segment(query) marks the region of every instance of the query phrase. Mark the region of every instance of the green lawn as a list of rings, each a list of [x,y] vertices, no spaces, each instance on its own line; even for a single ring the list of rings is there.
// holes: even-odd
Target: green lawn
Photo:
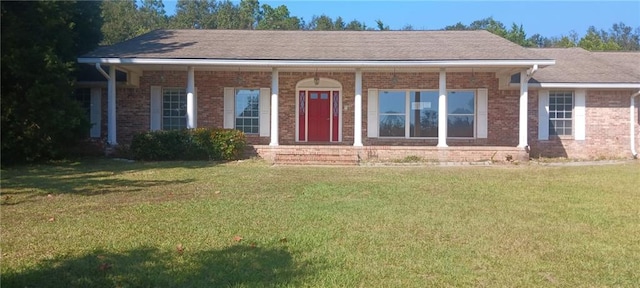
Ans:
[[[2,169],[1,242],[2,254],[1,287],[243,287],[286,286],[342,287],[521,286],[635,286],[640,280],[640,162],[579,167],[544,167],[535,165],[476,167],[274,167],[255,160],[222,164],[201,162],[130,163],[113,160],[90,160],[79,162]]]

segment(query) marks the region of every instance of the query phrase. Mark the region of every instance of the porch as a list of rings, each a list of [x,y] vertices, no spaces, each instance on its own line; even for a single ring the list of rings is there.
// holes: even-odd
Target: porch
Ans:
[[[361,165],[369,163],[386,162],[423,162],[428,163],[451,162],[498,162],[525,161],[529,160],[529,154],[525,149],[517,147],[493,146],[464,146],[446,147],[424,146],[364,146],[360,147],[347,145],[282,145],[278,146],[260,145],[250,145],[247,152],[251,156],[258,156],[273,164],[284,165]]]

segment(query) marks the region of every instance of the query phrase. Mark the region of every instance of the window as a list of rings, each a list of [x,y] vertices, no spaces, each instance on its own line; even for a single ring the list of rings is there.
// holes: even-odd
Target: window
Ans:
[[[573,91],[549,91],[549,135],[554,136],[572,136],[572,114],[574,103]]]
[[[379,118],[379,133],[380,137],[404,137],[405,135],[406,116],[405,109],[405,91],[382,91],[379,95],[379,109],[380,113]]]
[[[260,90],[256,89],[235,89],[235,129],[239,130],[247,134],[259,134],[259,106]]]
[[[474,137],[475,104],[475,96],[473,91],[450,91],[448,94],[448,102],[447,129],[448,137]]]
[[[437,91],[395,91],[380,91],[378,96],[379,112],[379,137],[390,137],[421,138],[438,136],[438,123],[439,95]],[[475,91],[449,91],[448,96],[448,113],[447,117],[448,125],[448,137],[474,137],[475,117]]]
[[[437,137],[438,129],[438,93],[434,91],[411,91],[410,94],[410,137]]]
[[[74,93],[74,99],[78,102],[80,106],[85,112],[87,119],[91,119],[91,89],[89,88],[77,88]],[[89,133],[89,131],[86,132]]]
[[[163,103],[162,130],[173,130],[186,129],[186,109],[187,103],[186,90],[183,88],[163,88]]]

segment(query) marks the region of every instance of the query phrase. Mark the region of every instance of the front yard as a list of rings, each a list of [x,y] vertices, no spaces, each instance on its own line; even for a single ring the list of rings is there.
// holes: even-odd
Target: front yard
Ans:
[[[544,167],[535,165],[475,167],[272,167],[255,160],[222,164],[207,162],[130,163],[113,160],[89,160],[63,163],[2,169],[1,211],[2,287],[243,287],[282,286],[346,287],[519,286],[633,286],[640,282],[640,162],[579,167]]]

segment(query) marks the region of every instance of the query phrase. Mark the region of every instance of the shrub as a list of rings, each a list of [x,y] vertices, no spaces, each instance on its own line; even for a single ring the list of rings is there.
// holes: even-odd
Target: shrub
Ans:
[[[237,159],[241,156],[246,144],[246,139],[244,133],[236,130],[224,129],[218,129],[196,128],[198,129],[146,132],[137,134],[133,137],[130,149],[131,154],[134,159],[151,161],[170,160],[230,160]]]

